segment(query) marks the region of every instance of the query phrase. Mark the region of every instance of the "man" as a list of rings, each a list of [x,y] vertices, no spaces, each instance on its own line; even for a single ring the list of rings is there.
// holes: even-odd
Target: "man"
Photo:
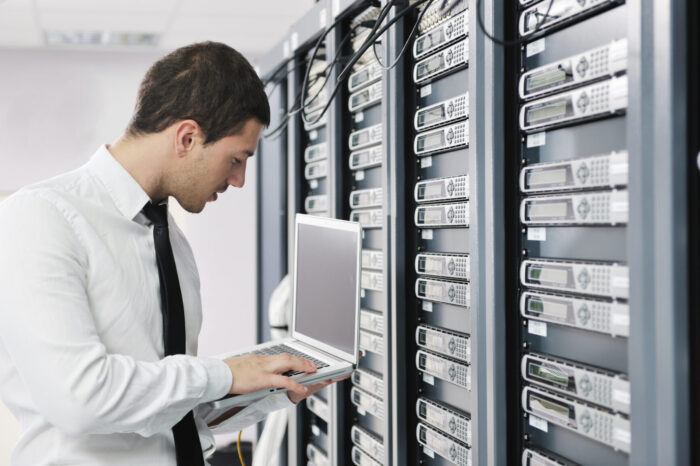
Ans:
[[[201,465],[214,448],[211,432],[197,413],[197,406],[233,393],[247,393],[274,386],[288,388],[287,394],[246,409],[251,423],[273,410],[292,405],[330,382],[306,388],[281,374],[288,370],[315,371],[313,363],[297,357],[248,355],[224,360],[197,357],[197,337],[202,323],[198,272],[188,243],[167,212],[167,198],[172,195],[188,212],[199,213],[230,186],[243,187],[247,160],[254,154],[262,129],[269,124],[269,107],[263,85],[245,58],[227,45],[208,42],[181,48],[162,58],[149,69],[139,89],[135,112],[125,133],[112,144],[100,147],[87,164],[77,170],[23,189],[0,204],[0,397],[20,422],[20,438],[11,458],[14,465]]]

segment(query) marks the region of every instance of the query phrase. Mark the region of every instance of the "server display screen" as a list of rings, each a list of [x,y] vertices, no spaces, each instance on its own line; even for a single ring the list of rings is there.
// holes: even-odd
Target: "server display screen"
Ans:
[[[424,62],[419,64],[417,70],[417,74],[418,78],[421,78],[436,71],[438,71],[444,68],[444,58],[442,52],[434,57]]]
[[[429,49],[444,42],[446,39],[443,28],[439,28],[421,37],[417,40],[416,51],[419,54],[423,53],[424,51]]]
[[[426,273],[441,273],[445,270],[444,264],[444,260],[441,258],[433,258],[429,257],[425,258],[424,269]]]
[[[540,71],[532,74],[525,78],[525,90],[530,92],[537,91],[565,83],[573,79],[572,73],[561,65]]]
[[[356,105],[360,105],[369,101],[369,91],[363,91],[363,92],[354,96],[353,97],[353,104]]]
[[[445,140],[444,133],[441,131],[425,136],[420,136],[418,142],[417,147],[420,151],[437,149],[445,146]]]
[[[528,204],[527,215],[529,219],[535,220],[554,219],[567,218],[571,209],[569,200],[560,200],[562,201],[531,202]]]
[[[445,196],[446,194],[443,183],[429,183],[423,186],[424,192],[424,196],[428,197],[439,196]]]
[[[356,74],[351,77],[353,87],[359,84],[360,83],[367,81],[369,78],[369,70],[362,70]]]
[[[528,302],[528,310],[536,314],[540,314],[542,313],[544,309],[544,305],[542,301],[538,299],[531,298]]]
[[[569,311],[569,304],[562,302],[558,302],[554,300],[548,299],[544,302],[541,298],[529,297],[527,300],[527,311],[532,314],[541,315],[543,313],[550,317],[555,317],[561,319],[566,319]]]
[[[369,193],[365,192],[357,194],[354,194],[353,201],[355,205],[365,205],[370,203],[370,197]]]
[[[528,273],[528,278],[543,284],[547,284],[566,285],[568,282],[568,277],[569,275],[568,270],[560,268],[548,267],[534,266],[529,268]]]
[[[550,418],[554,418],[559,420],[563,423],[568,424],[570,416],[570,407],[552,400],[550,400],[539,395],[531,395],[529,400],[531,408],[534,411]]]
[[[369,142],[369,133],[367,132],[363,132],[358,134],[353,135],[353,145],[357,146]]]
[[[567,116],[573,113],[570,101],[570,99],[564,98],[529,107],[526,112],[526,116],[525,120],[527,124],[534,124],[543,123],[562,118]]]
[[[418,117],[418,121],[421,126],[428,126],[442,121],[446,119],[446,114],[444,105],[440,105],[430,109],[420,112]]]
[[[568,169],[564,167],[556,168],[534,170],[527,172],[527,185],[531,188],[564,185],[567,180]]]
[[[568,375],[555,366],[546,364],[542,364],[533,362],[528,362],[528,371],[529,375],[540,380],[557,385],[564,388],[569,388],[570,379]]]

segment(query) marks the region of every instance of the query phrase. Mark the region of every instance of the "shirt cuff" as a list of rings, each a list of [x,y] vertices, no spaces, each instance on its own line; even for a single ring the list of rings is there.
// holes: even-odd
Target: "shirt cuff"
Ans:
[[[208,381],[200,402],[204,403],[220,399],[228,394],[233,380],[231,371],[226,363],[219,359],[207,357],[198,358],[207,372]]]

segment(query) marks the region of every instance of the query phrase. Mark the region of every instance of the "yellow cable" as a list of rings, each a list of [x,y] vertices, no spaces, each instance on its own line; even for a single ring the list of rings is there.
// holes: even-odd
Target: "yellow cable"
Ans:
[[[243,458],[241,447],[241,440],[242,430],[240,430],[238,434],[237,443],[237,447],[239,458],[240,461],[242,466],[246,466],[246,464]]]

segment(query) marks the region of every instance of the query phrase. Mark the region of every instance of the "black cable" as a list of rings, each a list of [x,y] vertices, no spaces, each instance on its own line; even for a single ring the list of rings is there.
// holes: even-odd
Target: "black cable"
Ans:
[[[269,84],[270,81],[281,71],[285,69],[286,69],[287,64],[291,61],[293,57],[288,57],[290,58],[285,59],[274,71],[267,80],[264,80],[263,83],[265,85]]]
[[[280,75],[280,78],[274,81],[274,85],[268,90],[266,88],[266,94],[270,97],[275,90],[284,80],[285,77],[297,69],[302,67],[305,64],[300,64],[287,70],[285,74]],[[264,84],[265,88],[273,80],[269,80]]]
[[[302,119],[305,124],[310,125],[317,123],[324,115],[338,91],[343,79],[342,74],[346,69],[357,61],[362,54],[356,53],[349,63],[341,73],[338,78],[334,90],[328,98],[326,104],[315,120],[311,121],[307,120],[307,115],[302,111]],[[335,26],[341,21],[339,17],[322,35],[317,42],[312,53],[302,84],[302,102],[305,102],[305,91],[311,66],[322,41]],[[373,27],[370,32],[370,36],[374,33],[388,13],[390,8],[396,0],[390,0],[380,11]]]
[[[284,132],[283,130],[288,126],[289,115],[285,115],[281,123],[274,129],[268,132],[263,134],[262,137],[267,140],[273,141],[280,137]]]
[[[442,0],[441,6],[440,6],[439,10],[442,14],[444,16],[450,13],[459,5],[460,5],[461,1],[465,1],[466,2],[468,0],[458,0],[453,3],[448,9],[445,9],[445,8],[450,0]]]
[[[477,0],[476,10],[477,21],[479,28],[486,37],[493,42],[499,45],[507,47],[520,45],[532,39],[531,36],[510,40],[500,39],[491,34],[486,30],[481,13],[481,7],[483,0]],[[537,23],[535,28],[532,34],[539,32],[545,20],[549,18],[549,14],[555,0],[549,0],[549,4],[546,13],[543,15],[539,15]]]
[[[341,41],[338,48],[333,61],[327,65],[325,69],[313,77],[311,81],[307,83],[307,87],[313,84],[324,74],[325,80],[320,90],[308,102],[312,102],[322,91],[330,75],[330,68],[344,58],[340,53],[344,44],[352,37],[352,33],[357,28],[363,26],[364,23],[361,23],[349,31]],[[282,131],[288,124],[290,117],[300,112],[306,105],[300,105],[297,109],[297,102],[299,102],[302,95],[302,91],[306,87],[302,87],[298,92],[295,98],[291,109],[288,109],[281,123],[273,129],[262,135],[267,140],[277,133]],[[303,66],[310,66],[312,62],[307,63],[302,63],[290,69],[289,72],[297,69]],[[329,30],[336,26],[340,22],[337,19],[329,28]],[[326,31],[320,39],[322,40],[329,31]]]
[[[408,6],[395,15],[389,22],[379,29],[375,28],[372,30],[376,31],[366,39],[360,49],[354,53],[353,57],[340,74],[337,79],[336,85],[326,104],[313,121],[306,120],[306,115],[302,112],[302,118],[307,125],[311,125],[317,123],[322,118],[329,108],[332,101],[341,87],[345,77],[342,73],[347,73],[369,47],[372,44],[387,30],[395,23],[413,9],[430,0],[420,0],[415,3]],[[394,2],[393,0],[385,6],[393,6]],[[379,17],[376,22],[379,24]],[[386,14],[382,16],[386,18]]]
[[[372,45],[372,50],[376,61],[381,69],[388,71],[394,68],[399,62],[405,53],[409,45],[414,38],[418,30],[419,23],[435,0],[429,0],[428,4],[425,7],[419,14],[412,29],[399,54],[391,65],[385,66],[381,61],[376,51],[376,41]],[[443,5],[446,1],[448,0],[443,0]],[[451,8],[458,4],[456,3]]]
[[[341,50],[347,42],[352,36],[352,34],[360,25],[356,26],[347,33],[339,43],[336,49],[336,52],[333,61],[328,64],[322,73],[324,74],[325,80],[316,94],[306,100],[310,103],[314,101],[321,93],[324,89],[330,77],[330,70],[335,64],[340,62],[344,58],[348,58],[340,55]],[[306,88],[308,88],[314,84],[315,84],[315,81],[307,83]],[[304,107],[308,106],[305,103]]]
[[[406,7],[398,13],[382,27],[376,31],[374,35],[365,40],[362,47],[356,53],[361,57],[369,47],[378,40],[380,36],[410,11],[416,8],[426,2],[431,0],[418,0],[418,1]],[[338,79],[344,78],[345,76],[341,74]],[[348,67],[346,67],[345,73]]]
[[[384,21],[397,0],[390,0],[385,5],[380,12],[375,24],[368,36],[357,51],[354,54],[354,58],[341,70],[338,76],[338,81],[343,81],[348,75],[351,72],[354,65],[364,54],[367,50],[381,35],[380,30],[386,30],[386,28],[379,28]],[[427,0],[420,0],[418,3],[408,7],[404,10],[408,10]],[[390,21],[392,25],[395,21]]]
[[[289,74],[292,70],[287,69],[286,65],[295,57],[291,56],[278,65],[276,69],[270,75],[267,79],[263,80],[263,85],[266,86],[271,82],[277,79],[279,73],[286,70],[285,74]]]

